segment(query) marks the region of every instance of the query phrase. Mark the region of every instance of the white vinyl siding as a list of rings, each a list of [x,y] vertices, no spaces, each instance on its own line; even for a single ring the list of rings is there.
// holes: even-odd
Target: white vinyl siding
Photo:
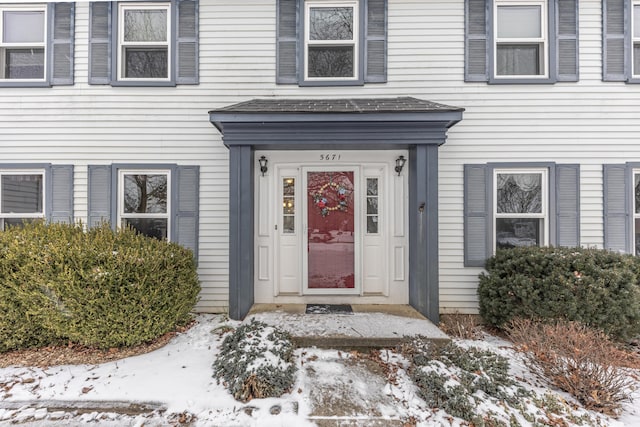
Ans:
[[[220,135],[207,119],[207,111],[255,98],[268,97],[296,98],[393,97],[403,94],[465,108],[463,120],[449,130],[446,143],[439,148],[439,254],[440,300],[441,312],[477,313],[477,282],[481,267],[464,267],[463,194],[463,164],[527,161],[580,164],[580,245],[603,247],[603,163],[622,163],[640,160],[640,117],[638,111],[640,92],[627,85],[602,81],[602,2],[598,0],[579,0],[580,42],[580,81],[545,85],[488,85],[484,82],[464,82],[464,0],[389,0],[388,5],[388,82],[361,86],[315,88],[276,84],[276,1],[250,0],[238,2],[200,1],[200,86],[114,88],[107,85],[88,85],[89,2],[76,2],[75,52],[75,86],[57,86],[43,90],[3,87],[0,99],[0,151],[3,162],[20,163],[28,162],[74,163],[74,219],[86,221],[89,164],[132,163],[200,165],[200,224],[198,270],[203,290],[197,308],[202,311],[224,311],[228,305],[229,154]]]

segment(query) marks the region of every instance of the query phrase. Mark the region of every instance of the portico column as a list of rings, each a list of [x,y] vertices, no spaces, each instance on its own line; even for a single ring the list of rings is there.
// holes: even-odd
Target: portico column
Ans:
[[[229,317],[235,320],[240,320],[244,318],[254,303],[254,199],[253,152],[251,146],[229,146],[229,153],[230,158],[229,215]]]
[[[409,151],[409,304],[436,324],[439,322],[438,247],[438,146],[434,144],[413,146]]]

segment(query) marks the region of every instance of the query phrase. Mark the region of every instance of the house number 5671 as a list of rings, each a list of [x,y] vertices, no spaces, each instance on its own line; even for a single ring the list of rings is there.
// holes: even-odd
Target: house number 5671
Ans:
[[[340,154],[332,153],[330,154],[320,154],[320,160],[323,161],[341,160],[341,156]]]

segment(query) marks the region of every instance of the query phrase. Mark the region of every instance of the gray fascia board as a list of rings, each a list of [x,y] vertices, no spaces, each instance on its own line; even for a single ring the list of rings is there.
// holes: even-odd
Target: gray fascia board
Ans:
[[[378,122],[382,121],[389,122],[457,122],[462,120],[463,109],[456,110],[419,112],[383,113],[328,113],[306,112],[264,113],[245,113],[209,112],[210,121],[215,124],[228,122],[232,123],[257,123],[268,122],[272,123],[311,122]]]

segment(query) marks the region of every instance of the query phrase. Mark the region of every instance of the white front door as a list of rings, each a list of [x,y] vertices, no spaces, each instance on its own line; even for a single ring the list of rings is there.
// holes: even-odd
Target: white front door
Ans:
[[[402,304],[408,302],[408,286],[405,273],[408,259],[407,249],[406,222],[405,177],[394,173],[395,158],[407,152],[397,151],[346,151],[329,153],[313,151],[290,152],[267,151],[255,153],[257,159],[263,155],[270,161],[267,174],[256,173],[256,261],[255,302],[302,303],[320,301],[338,303],[377,303]]]

